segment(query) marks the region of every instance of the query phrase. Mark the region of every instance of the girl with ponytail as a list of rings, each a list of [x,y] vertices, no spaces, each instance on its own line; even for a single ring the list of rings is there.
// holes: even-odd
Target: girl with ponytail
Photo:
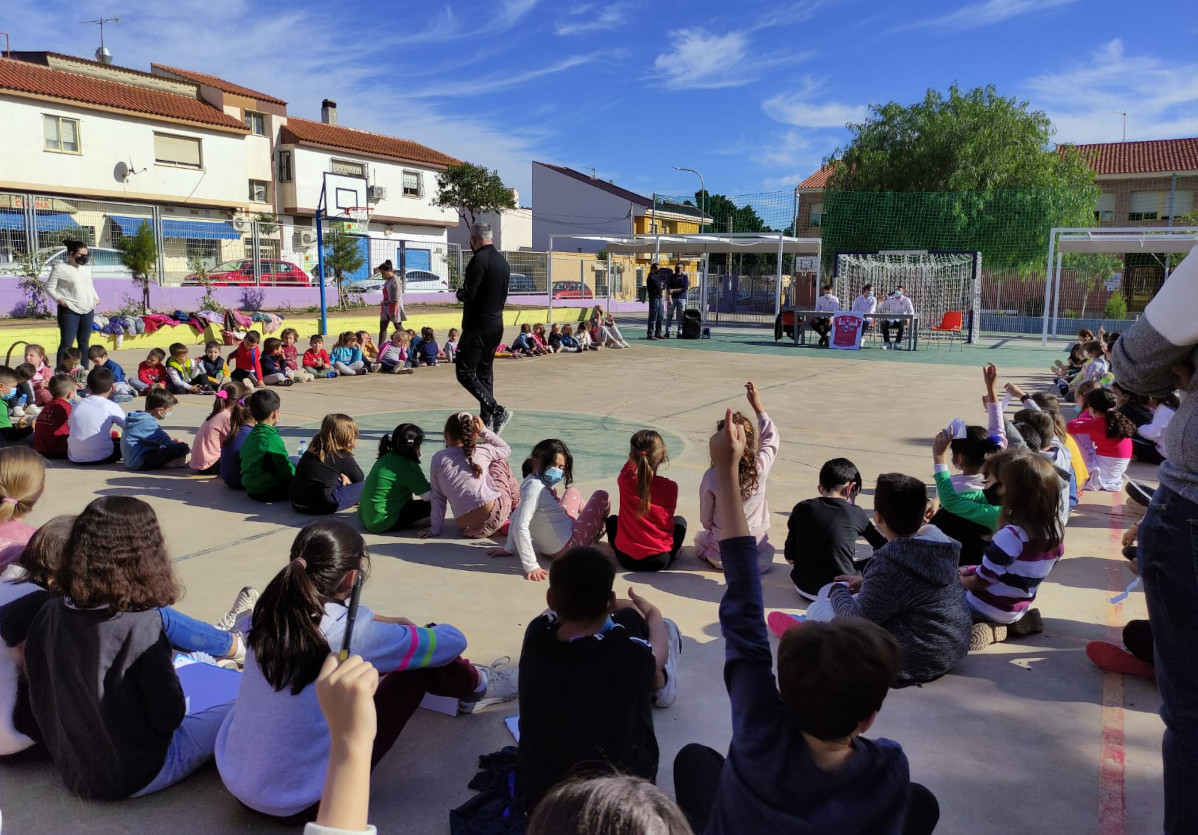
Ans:
[[[217,475],[220,471],[221,451],[224,443],[230,434],[237,434],[232,428],[233,413],[236,409],[245,409],[237,403],[249,394],[250,390],[241,382],[230,380],[223,383],[215,394],[212,410],[197,430],[192,447],[189,465],[198,475]]]
[[[470,538],[488,537],[497,532],[508,522],[513,509],[519,505],[519,486],[509,465],[510,446],[490,430],[481,419],[465,411],[448,417],[444,429],[445,448],[434,454],[431,460],[431,508],[430,525],[418,533],[422,538],[441,535],[447,506],[452,511],[455,523],[463,535]]]
[[[378,457],[363,484],[358,507],[359,518],[365,528],[373,534],[413,527],[428,523],[431,507],[428,497],[430,486],[420,467],[420,450],[424,437],[423,430],[414,424],[402,423],[380,440]]]
[[[1136,432],[1136,425],[1118,410],[1116,397],[1109,389],[1096,388],[1085,395],[1083,413],[1067,424],[1069,433],[1078,439],[1091,473],[1083,489],[1117,492],[1123,490],[1123,478],[1132,455],[1134,445],[1132,439]]]
[[[346,523],[324,519],[302,528],[292,545],[287,564],[270,582],[255,605],[249,631],[246,665],[236,703],[223,722],[216,740],[216,763],[226,788],[244,804],[267,815],[285,818],[296,816],[314,817],[321,794],[331,747],[329,728],[322,716],[314,684],[325,659],[341,648],[346,629],[349,597],[359,575],[368,576],[369,558],[363,537]],[[465,712],[516,697],[515,672],[497,665],[480,669],[461,657],[467,643],[460,630],[445,624],[421,629],[405,618],[376,615],[363,603],[357,611],[350,650],[377,668],[381,676],[374,698],[378,720],[371,767],[391,748],[426,693],[457,698]]]
[[[607,520],[608,539],[621,566],[629,571],[658,571],[668,568],[677,555],[686,535],[686,519],[675,515],[678,497],[677,482],[657,475],[658,468],[668,461],[666,446],[660,434],[652,430],[642,430],[633,434],[630,440],[629,458],[618,476],[620,507],[618,515],[610,515]]]
[[[0,449],[0,571],[18,559],[25,545],[36,530],[23,521],[45,490],[45,460],[30,447],[15,446]]]

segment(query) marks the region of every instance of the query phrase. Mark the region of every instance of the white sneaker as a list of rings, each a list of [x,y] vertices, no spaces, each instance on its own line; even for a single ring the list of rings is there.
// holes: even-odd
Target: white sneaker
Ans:
[[[459,709],[464,713],[473,713],[488,706],[513,700],[518,697],[518,669],[512,666],[510,657],[506,656],[496,660],[490,665],[482,667],[476,666],[481,676],[485,677],[485,689],[483,693],[474,698],[460,700]]]
[[[257,602],[259,595],[258,591],[248,586],[241,589],[227,613],[215,623],[216,628],[225,631],[232,631],[241,615],[252,610]]]
[[[679,628],[673,620],[666,618],[664,622],[668,632],[668,653],[664,668],[665,682],[661,688],[652,695],[653,703],[657,708],[668,708],[674,703],[677,693],[677,668],[678,660],[682,652],[682,636]]]
[[[882,350],[889,350],[891,346],[890,347],[890,343],[887,343],[885,341],[881,347]]]
[[[10,413],[11,417],[22,418],[26,416],[26,412],[23,406],[16,406],[11,409]]]
[[[35,417],[39,415],[43,408],[35,405],[30,405],[25,407],[25,412],[26,416],[31,417]]]

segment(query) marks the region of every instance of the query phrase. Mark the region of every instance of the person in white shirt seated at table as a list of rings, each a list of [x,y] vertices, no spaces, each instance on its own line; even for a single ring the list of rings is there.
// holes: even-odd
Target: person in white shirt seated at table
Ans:
[[[877,300],[873,293],[872,284],[864,284],[861,289],[860,294],[854,299],[851,311],[861,315],[863,319],[862,335],[874,325],[871,316],[875,313],[877,306]]]
[[[877,313],[881,316],[888,314],[899,314],[914,315],[915,311],[911,299],[905,295],[903,286],[899,285],[888,298],[878,306]],[[897,328],[897,336],[892,347],[899,348],[902,342],[906,320],[900,319],[890,319],[882,318],[880,325],[883,341],[883,350],[891,348],[890,333],[892,329]]]
[[[822,287],[823,292],[816,302],[814,310],[823,313],[837,313],[840,309],[839,299],[833,294],[833,284],[827,284]],[[808,324],[820,336],[819,345],[826,348],[829,343],[829,335],[832,325],[832,317],[809,316]]]

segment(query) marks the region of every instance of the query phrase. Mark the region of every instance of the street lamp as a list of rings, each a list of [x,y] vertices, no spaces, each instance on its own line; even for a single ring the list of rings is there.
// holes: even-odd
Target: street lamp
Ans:
[[[703,231],[705,216],[703,205],[705,201],[706,193],[704,177],[695,169],[676,166],[673,166],[674,170],[690,172],[695,174],[700,180],[701,187],[699,204],[700,216],[700,233],[704,232]]]

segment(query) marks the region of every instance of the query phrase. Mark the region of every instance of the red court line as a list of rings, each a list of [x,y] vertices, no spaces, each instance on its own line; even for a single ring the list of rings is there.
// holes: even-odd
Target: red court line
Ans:
[[[1098,830],[1101,835],[1126,835],[1125,806],[1125,745],[1123,704],[1124,698],[1123,675],[1104,671],[1102,701],[1102,728],[1098,792]],[[1110,544],[1114,553],[1120,553],[1123,528],[1123,506],[1121,493],[1109,494],[1111,503],[1109,522]],[[1123,624],[1122,603],[1112,604],[1108,602],[1106,606],[1106,621],[1109,641],[1121,646],[1121,631]],[[1118,572],[1111,572],[1111,596],[1121,591]]]

